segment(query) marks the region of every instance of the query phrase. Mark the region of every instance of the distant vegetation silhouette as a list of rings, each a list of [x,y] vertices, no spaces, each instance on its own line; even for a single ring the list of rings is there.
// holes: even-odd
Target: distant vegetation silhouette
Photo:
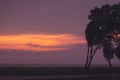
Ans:
[[[108,4],[104,5],[100,8],[96,7],[92,10],[91,9],[91,14],[89,15],[89,19],[90,21],[87,26],[85,31],[87,43],[88,44],[88,48],[87,57],[85,65],[85,69],[87,72],[90,68],[91,63],[93,58],[96,53],[97,50],[102,48],[104,57],[105,57],[109,64],[109,67],[111,71],[112,69],[111,59],[115,58],[113,57],[115,56],[120,59],[120,3],[118,4],[110,5]]]

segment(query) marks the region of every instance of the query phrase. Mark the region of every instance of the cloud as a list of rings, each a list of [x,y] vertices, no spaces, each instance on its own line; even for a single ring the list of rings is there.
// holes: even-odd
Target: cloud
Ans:
[[[43,47],[45,46],[41,46],[36,44],[27,43],[29,44],[24,44],[26,45],[34,47]]]
[[[82,44],[86,43],[85,39],[78,35],[68,34],[57,34],[53,35],[45,34],[18,34],[16,35],[4,35],[0,36],[0,49],[3,50],[20,50],[35,51],[50,51],[63,50],[67,50],[71,48],[71,46],[78,44]]]

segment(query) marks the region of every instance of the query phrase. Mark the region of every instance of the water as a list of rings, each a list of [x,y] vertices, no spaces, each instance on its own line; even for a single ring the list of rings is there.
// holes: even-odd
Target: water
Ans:
[[[96,74],[98,75],[66,75],[52,76],[14,76],[4,77],[0,77],[0,80],[120,80],[120,75],[116,74],[105,74],[107,75],[103,74],[105,75],[99,74],[100,75]]]
[[[7,66],[6,65],[2,65],[0,68],[0,80],[120,80],[120,68],[118,67],[114,68],[114,71],[112,73],[108,73],[108,69],[105,67],[95,67],[91,69],[90,73],[88,73],[88,74],[84,72],[84,68],[79,66],[80,65],[61,65],[63,66],[56,65],[52,66],[54,65],[42,65],[44,66],[38,65],[40,66],[36,65],[13,65],[15,66],[11,65]]]

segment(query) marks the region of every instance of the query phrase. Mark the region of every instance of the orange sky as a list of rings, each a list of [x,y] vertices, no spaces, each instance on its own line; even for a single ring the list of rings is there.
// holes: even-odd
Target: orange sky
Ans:
[[[87,42],[81,37],[76,35],[68,34],[58,34],[54,35],[42,34],[19,34],[17,35],[7,35],[3,36],[5,35],[0,36],[0,49],[3,50],[21,50],[36,51],[51,51],[62,50],[66,50],[71,49],[73,45],[78,44],[82,44]]]

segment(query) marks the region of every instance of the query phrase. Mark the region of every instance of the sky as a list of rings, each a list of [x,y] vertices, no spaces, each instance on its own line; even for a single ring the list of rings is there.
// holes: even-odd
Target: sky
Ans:
[[[88,17],[89,14],[90,16],[90,10],[94,8],[95,6],[100,7],[105,4],[115,4],[119,3],[119,0],[0,0],[0,64],[52,64],[78,64],[83,65],[85,62],[87,50],[87,44],[85,38],[85,30],[86,26],[89,22]],[[100,65],[100,64],[105,65],[107,65],[107,61],[105,60],[101,51],[100,49],[95,56],[93,60],[93,64]],[[115,58],[112,62],[114,64],[119,64],[119,60]]]

